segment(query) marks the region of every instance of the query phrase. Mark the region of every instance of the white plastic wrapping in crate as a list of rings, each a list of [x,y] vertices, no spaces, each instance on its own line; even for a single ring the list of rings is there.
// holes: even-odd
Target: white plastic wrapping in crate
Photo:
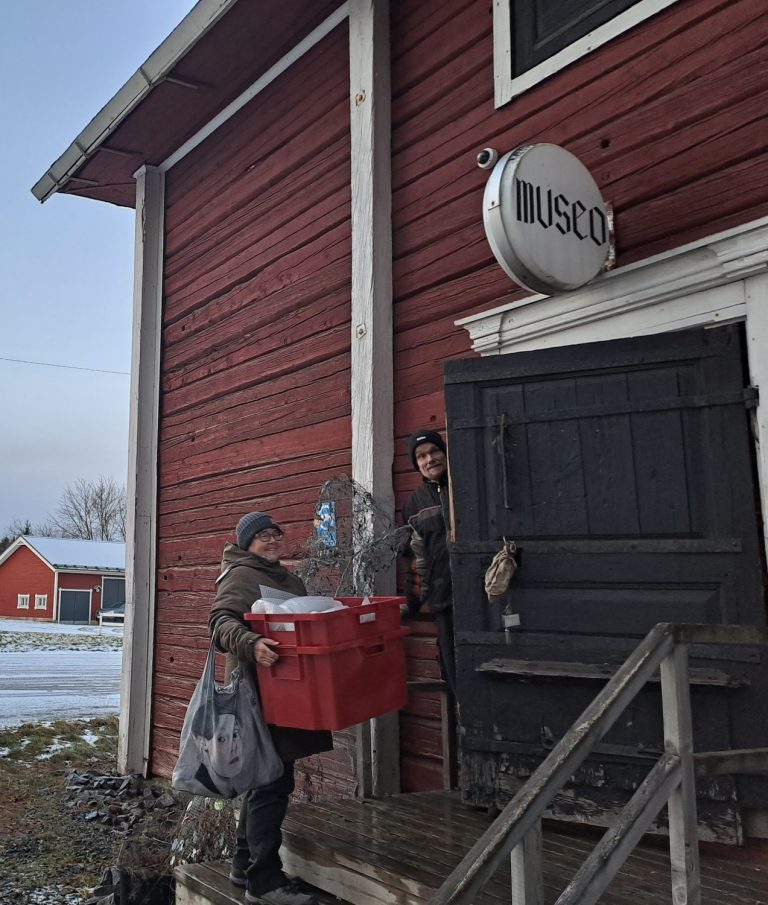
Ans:
[[[286,599],[266,598],[260,598],[250,607],[253,613],[272,615],[287,614],[308,614],[328,612],[345,608],[344,604],[332,597],[314,596],[305,596],[303,597],[291,597]],[[273,631],[294,631],[294,622],[269,622],[269,628]],[[371,614],[374,618],[376,614]]]

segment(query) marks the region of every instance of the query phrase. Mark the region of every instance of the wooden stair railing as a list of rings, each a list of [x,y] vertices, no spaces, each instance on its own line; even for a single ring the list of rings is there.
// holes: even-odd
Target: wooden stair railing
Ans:
[[[512,905],[544,905],[541,847],[541,818],[549,804],[640,690],[660,668],[665,751],[625,807],[614,826],[609,829],[559,897],[555,905],[594,905],[664,805],[668,805],[671,872],[671,902],[675,905],[701,905],[695,788],[695,761],[692,745],[688,644],[768,645],[768,630],[753,627],[706,625],[676,625],[660,623],[653,628],[480,838],[429,901],[429,905],[469,905],[507,857],[511,857]],[[768,773],[768,748],[744,752],[713,752],[700,756],[699,772],[711,775],[718,771]]]

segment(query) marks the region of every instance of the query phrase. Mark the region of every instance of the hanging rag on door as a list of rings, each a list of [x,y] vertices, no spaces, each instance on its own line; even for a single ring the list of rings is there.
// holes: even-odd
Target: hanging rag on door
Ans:
[[[493,603],[498,601],[506,592],[518,566],[516,555],[518,550],[515,542],[504,539],[503,547],[494,557],[492,562],[485,574],[484,586],[489,602]]]

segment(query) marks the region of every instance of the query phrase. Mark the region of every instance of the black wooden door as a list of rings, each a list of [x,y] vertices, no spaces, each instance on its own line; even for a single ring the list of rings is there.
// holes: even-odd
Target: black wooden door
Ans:
[[[766,625],[748,409],[753,402],[745,383],[740,328],[730,327],[707,331],[690,331],[448,363],[445,372],[449,449],[455,523],[452,555],[464,796],[477,804],[504,804],[597,693],[603,676],[618,665],[658,621]],[[692,651],[695,747],[699,751],[768,745],[768,677],[758,649],[706,648]],[[604,819],[624,802],[663,748],[658,685],[648,684],[551,811],[581,820]],[[702,817],[712,838],[738,835],[736,799],[755,807],[768,805],[768,787],[756,780],[745,785],[720,778],[700,787]],[[490,604],[483,591],[483,575],[505,536],[522,546],[520,567],[503,602]],[[519,615],[520,627],[503,632],[502,613]]]

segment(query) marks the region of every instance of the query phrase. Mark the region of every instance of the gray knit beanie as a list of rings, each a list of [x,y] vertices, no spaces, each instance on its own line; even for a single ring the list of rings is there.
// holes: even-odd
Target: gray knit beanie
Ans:
[[[276,523],[272,519],[270,515],[260,512],[251,512],[242,517],[239,521],[236,527],[237,542],[239,547],[244,550],[248,549],[255,535],[261,531],[266,529],[273,528],[283,533],[283,529]]]

